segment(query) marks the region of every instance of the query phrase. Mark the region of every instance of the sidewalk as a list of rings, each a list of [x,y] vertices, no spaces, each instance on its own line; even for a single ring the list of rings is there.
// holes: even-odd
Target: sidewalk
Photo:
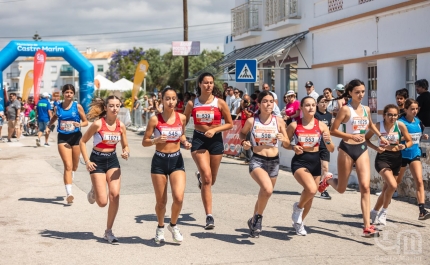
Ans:
[[[113,230],[120,242],[116,245],[107,244],[103,238],[108,208],[100,208],[95,204],[91,205],[87,202],[86,195],[90,188],[90,178],[83,165],[79,165],[73,187],[75,202],[70,206],[64,203],[65,191],[62,179],[63,166],[57,150],[55,133],[50,138],[51,148],[35,147],[35,137],[26,137],[17,142],[0,144],[0,226],[1,264],[140,264],[144,263],[159,264],[344,264],[430,264],[429,244],[430,232],[428,228],[430,221],[418,221],[418,209],[414,204],[393,199],[388,212],[388,225],[382,233],[385,237],[370,239],[361,237],[360,193],[350,189],[344,194],[339,194],[329,188],[332,200],[314,199],[313,207],[305,223],[308,235],[304,237],[295,235],[291,222],[292,204],[298,200],[301,188],[289,171],[280,171],[275,190],[264,214],[262,235],[257,239],[248,237],[247,219],[251,216],[259,188],[249,175],[248,166],[237,160],[223,158],[216,183],[213,189],[214,215],[216,228],[211,231],[204,231],[205,216],[194,174],[196,167],[188,150],[182,150],[188,179],[182,213],[179,225],[185,241],[180,246],[172,243],[171,233],[165,231],[167,243],[163,245],[156,245],[153,240],[156,226],[155,199],[149,173],[154,147],[145,148],[141,146],[142,136],[127,131],[131,152],[129,161],[120,160],[122,171],[122,182],[120,207]],[[171,197],[169,194],[165,222],[169,221]],[[371,194],[372,207],[378,197]]]

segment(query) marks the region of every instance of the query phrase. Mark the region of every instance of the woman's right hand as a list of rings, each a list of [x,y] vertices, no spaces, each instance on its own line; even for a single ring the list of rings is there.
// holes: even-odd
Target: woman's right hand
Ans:
[[[250,141],[244,141],[242,144],[242,145],[244,149],[245,150],[249,150],[251,148],[251,144]]]
[[[88,161],[87,160],[86,167],[87,171],[88,171],[90,172],[95,170],[97,166],[94,162]]]
[[[294,151],[296,155],[300,155],[303,154],[303,147],[298,145],[296,145],[293,147],[293,151]]]
[[[155,138],[154,143],[157,144],[162,144],[166,143],[167,139],[167,137],[168,136],[164,135],[159,136],[161,137]]]
[[[349,138],[350,139],[351,139],[356,142],[363,142],[365,138],[364,139],[364,135],[360,134],[351,134]]]
[[[375,150],[379,153],[381,153],[385,152],[385,148],[380,146],[379,146],[377,150]]]

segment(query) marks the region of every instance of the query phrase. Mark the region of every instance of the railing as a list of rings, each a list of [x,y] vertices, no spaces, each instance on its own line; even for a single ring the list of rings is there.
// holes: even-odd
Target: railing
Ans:
[[[253,30],[261,30],[260,21],[260,12],[262,5],[262,1],[249,1],[249,3],[246,3],[231,10],[232,16],[232,35],[237,36]]]
[[[290,18],[299,18],[298,7],[298,0],[266,0],[265,9],[265,26],[268,26]]]
[[[20,73],[18,72],[10,72],[12,73],[7,73],[7,78],[15,78],[20,76]]]
[[[73,70],[71,71],[60,71],[60,76],[73,76]]]

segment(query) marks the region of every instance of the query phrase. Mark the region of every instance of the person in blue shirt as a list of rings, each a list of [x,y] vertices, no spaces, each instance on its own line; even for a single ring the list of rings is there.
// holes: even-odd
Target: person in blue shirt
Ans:
[[[47,92],[43,92],[41,98],[38,102],[36,108],[37,113],[38,131],[37,135],[38,137],[36,140],[36,144],[39,148],[41,146],[40,141],[40,139],[43,133],[45,132],[45,143],[44,145],[45,147],[49,147],[48,139],[49,137],[49,132],[46,132],[45,131],[48,123],[52,116],[52,110],[51,105],[49,101],[49,95]]]
[[[417,101],[412,99],[407,99],[404,105],[405,115],[400,118],[399,121],[405,124],[412,139],[413,146],[402,151],[402,163],[399,175],[397,179],[397,184],[401,183],[408,164],[415,183],[417,196],[416,196],[420,213],[418,220],[425,220],[430,218],[430,212],[425,209],[425,195],[423,179],[421,157],[422,152],[419,145],[421,138],[426,140],[430,137],[426,134],[423,134],[424,126],[420,119],[416,117],[419,110],[419,105]]]

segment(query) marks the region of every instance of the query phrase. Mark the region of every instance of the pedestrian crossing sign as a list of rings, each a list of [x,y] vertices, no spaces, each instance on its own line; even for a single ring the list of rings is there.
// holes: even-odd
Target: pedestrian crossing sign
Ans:
[[[255,59],[240,59],[236,60],[236,82],[249,83],[255,83],[257,80],[257,60]]]

